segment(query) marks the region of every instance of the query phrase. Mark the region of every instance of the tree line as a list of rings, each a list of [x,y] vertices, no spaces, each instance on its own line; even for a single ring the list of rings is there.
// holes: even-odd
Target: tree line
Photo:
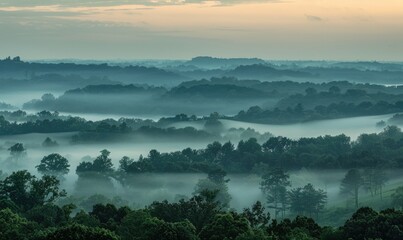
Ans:
[[[242,121],[269,124],[287,124],[312,121],[352,117],[380,115],[401,112],[403,111],[403,101],[398,101],[390,102],[384,100],[376,102],[364,101],[358,103],[350,103],[341,101],[336,103],[332,103],[328,105],[318,105],[312,108],[305,108],[304,104],[300,103],[281,109],[277,107],[273,109],[263,109],[258,106],[254,106],[245,111],[243,110],[233,117],[225,117],[228,119]],[[320,102],[320,99],[315,101]]]
[[[126,173],[144,173],[148,172],[165,173],[180,173],[207,172],[219,168],[229,173],[258,173],[267,168],[280,168],[286,170],[292,170],[304,168],[317,169],[383,168],[403,168],[403,161],[400,155],[403,147],[403,134],[400,128],[393,126],[388,126],[381,133],[365,134],[360,135],[357,140],[353,141],[345,135],[302,138],[295,140],[285,137],[269,137],[267,141],[261,144],[254,138],[239,141],[236,146],[230,141],[224,143],[216,142],[209,144],[203,149],[195,149],[187,148],[180,151],[162,153],[155,149],[151,150],[147,156],[140,156],[136,161],[129,157],[125,157],[120,160],[119,171]],[[13,145],[9,149],[12,156],[25,151],[21,143],[16,143],[16,149]],[[46,146],[58,144],[50,139],[46,139],[42,145]],[[123,128],[116,128],[117,132]]]
[[[173,173],[186,172],[207,172],[219,167],[229,173],[257,173],[267,168],[279,168],[287,170],[292,170],[304,168],[315,169],[339,169],[362,168],[403,168],[403,162],[400,154],[403,147],[403,134],[401,130],[393,125],[378,133],[360,135],[357,140],[353,141],[348,137],[344,135],[307,138],[302,138],[295,140],[284,137],[271,137],[261,145],[255,138],[239,141],[236,147],[232,142],[215,142],[208,144],[205,149],[195,149],[187,148],[177,152],[162,153],[157,150],[151,150],[147,156],[141,156],[136,160],[126,157],[121,160],[119,168],[124,173],[141,173],[152,172],[163,173],[169,172]]]
[[[108,240],[132,239],[145,240],[159,239],[176,240],[214,240],[222,239],[245,240],[249,239],[274,240],[304,239],[309,240],[321,239],[326,240],[337,240],[352,239],[357,240],[374,239],[395,240],[403,238],[403,212],[395,209],[390,209],[379,212],[367,207],[358,209],[341,227],[337,228],[319,226],[312,218],[301,216],[280,220],[272,219],[262,203],[257,202],[250,207],[238,212],[228,209],[215,200],[217,192],[205,190],[197,193],[188,200],[182,199],[177,202],[157,201],[143,208],[133,209],[126,206],[119,207],[112,204],[95,203],[90,211],[79,210],[74,204],[60,205],[60,199],[66,198],[66,192],[59,188],[60,181],[54,176],[45,175],[39,178],[26,171],[19,171],[13,173],[0,181],[0,239],[33,240],[53,240],[60,239],[83,240],[93,239]],[[299,193],[305,193],[316,192],[308,185],[301,189],[294,189]],[[288,181],[280,181],[284,185]]]

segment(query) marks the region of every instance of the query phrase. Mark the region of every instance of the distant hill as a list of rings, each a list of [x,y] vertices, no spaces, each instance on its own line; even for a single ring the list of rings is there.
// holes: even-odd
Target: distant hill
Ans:
[[[101,95],[106,94],[141,94],[143,93],[160,95],[166,92],[166,89],[162,87],[137,86],[132,84],[128,85],[114,84],[116,85],[90,85],[83,88],[74,89],[72,90],[66,91],[65,95],[80,94],[84,95],[85,94],[97,94]]]
[[[46,88],[46,91],[55,92],[63,92],[68,89],[84,87],[88,85],[111,84],[118,84],[121,82],[112,81],[105,77],[83,77],[75,74],[67,75],[62,75],[54,73],[50,73],[48,74],[32,76],[28,79],[0,78],[0,86],[1,84],[0,92],[19,91],[17,92],[32,91],[42,91]]]
[[[256,58],[217,58],[205,56],[199,56],[201,57],[196,57],[185,63],[184,65],[192,65],[201,68],[213,69],[222,68],[231,68],[242,65],[264,64],[267,64],[264,60]]]
[[[12,59],[8,58],[0,61],[0,78],[30,79],[33,76],[48,74],[72,75],[73,74],[79,75],[82,77],[106,77],[113,81],[128,83],[160,85],[175,85],[183,81],[190,80],[186,77],[169,71],[154,67],[134,66],[133,65],[121,67],[122,66],[111,66],[105,63],[101,64],[87,64],[65,63],[36,63],[23,61],[18,57]]]
[[[166,97],[173,98],[203,98],[226,99],[236,99],[238,100],[242,98],[261,98],[268,97],[268,94],[262,91],[250,88],[233,85],[228,85],[220,84],[210,85],[207,84],[203,85],[198,85],[187,87],[182,86],[174,88],[166,94]]]
[[[368,70],[379,71],[403,71],[403,64],[396,63],[392,63],[376,62],[377,61],[371,62],[364,62],[360,61],[362,62],[338,62],[331,65],[332,67],[347,68],[352,68],[364,71]]]
[[[252,105],[261,104],[273,97],[268,93],[255,89],[246,87],[231,85],[201,85],[186,87],[178,87],[168,90],[162,87],[156,87],[116,84],[118,85],[97,85],[84,87],[66,91],[63,95],[56,97],[51,94],[44,94],[41,99],[35,99],[24,104],[25,109],[43,110],[44,109],[63,112],[109,113],[120,114],[166,114],[170,115],[180,113],[200,115],[210,114],[212,112],[218,112],[228,114],[234,114]]]
[[[17,108],[13,106],[4,102],[1,102],[0,100],[0,109],[3,110],[10,110],[15,109]]]
[[[355,64],[351,64],[348,68],[339,66],[340,67],[330,67],[332,68],[324,67],[309,67],[300,69],[300,71],[311,73],[313,75],[317,76],[317,78],[323,81],[346,81],[363,83],[380,84],[401,84],[403,81],[403,71],[377,70],[362,70],[352,67]]]
[[[253,65],[243,65],[225,73],[225,76],[231,77],[235,77],[241,79],[247,79],[262,80],[264,81],[287,77],[290,78],[315,78],[311,73],[301,71],[291,70],[287,70],[277,69],[271,66],[266,65],[262,64],[255,64]]]

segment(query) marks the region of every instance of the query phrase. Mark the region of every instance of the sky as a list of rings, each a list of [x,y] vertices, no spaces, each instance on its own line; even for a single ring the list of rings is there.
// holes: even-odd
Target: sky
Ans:
[[[403,0],[397,0],[227,0],[213,1],[185,0],[0,0],[0,57],[13,56],[20,56],[24,59],[167,59],[188,59],[196,56],[235,57],[254,57],[276,60],[351,60],[403,61]]]

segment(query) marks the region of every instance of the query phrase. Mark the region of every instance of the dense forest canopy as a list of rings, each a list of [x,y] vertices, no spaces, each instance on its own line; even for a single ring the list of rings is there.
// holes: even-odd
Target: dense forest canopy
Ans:
[[[198,57],[189,60],[83,61],[26,61],[9,57],[0,62],[0,239],[42,240],[49,239],[189,239],[196,240],[231,239],[235,240],[258,239],[275,240],[304,239],[315,240],[374,239],[393,240],[403,238],[402,209],[403,134],[401,130],[403,106],[403,66],[399,63],[372,62],[300,61],[272,61],[256,58],[230,58]]]

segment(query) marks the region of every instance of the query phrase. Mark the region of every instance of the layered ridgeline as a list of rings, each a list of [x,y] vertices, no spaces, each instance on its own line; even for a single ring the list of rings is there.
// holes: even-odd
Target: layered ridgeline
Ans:
[[[121,62],[109,61],[102,63],[98,61],[78,61],[71,60],[67,61],[29,62],[23,61],[18,57],[5,59],[0,61],[0,82],[5,87],[0,90],[13,89],[13,90],[34,89],[65,90],[93,84],[108,84],[112,83],[129,84],[143,84],[163,86],[174,86],[189,80],[228,77],[232,77],[249,80],[313,82],[348,81],[359,83],[390,84],[398,84],[402,82],[403,69],[401,65],[396,63],[362,62],[351,62],[279,61],[266,61],[259,59],[225,59],[206,57],[198,57],[188,61],[126,61]]]
[[[67,63],[63,62],[53,63],[25,62],[18,57],[12,59],[8,58],[0,61],[0,77],[2,82],[9,83],[7,88],[16,87],[24,87],[22,83],[29,85],[36,85],[33,83],[41,84],[45,90],[48,86],[58,85],[74,87],[78,87],[77,84],[81,86],[80,80],[86,82],[86,85],[93,84],[96,82],[104,84],[110,82],[131,84],[129,83],[143,84],[170,85],[180,83],[188,78],[156,67],[147,67],[138,65],[120,66],[104,63],[91,64]]]
[[[173,88],[153,87],[141,85],[93,85],[82,88],[66,91],[63,95],[56,97],[51,94],[44,94],[41,99],[33,100],[24,104],[25,109],[41,110],[46,109],[54,111],[77,113],[93,113],[135,115],[152,115],[156,116],[173,115],[180,113],[199,116],[217,112],[225,118],[243,121],[273,124],[282,124],[302,122],[316,120],[397,113],[403,111],[403,86],[389,87],[381,85],[357,84],[346,82],[333,82],[317,84],[313,83],[281,82],[268,82],[240,80],[232,78],[216,78],[216,79],[185,82]]]
[[[81,61],[25,62],[18,58],[0,60],[0,168],[0,239],[63,239],[70,236],[85,239],[248,239],[402,239],[402,212],[391,208],[402,209],[403,133],[396,125],[402,125],[403,88],[396,85],[402,82],[402,65],[397,63],[300,61],[267,61],[260,59],[226,59],[199,57],[188,61],[149,61],[107,62]],[[88,113],[97,114],[98,120],[90,120]],[[351,119],[358,116],[377,116]],[[25,111],[19,110],[24,102]],[[341,118],[337,120],[312,121]]]
[[[263,91],[234,85],[223,85],[219,86],[201,85],[187,88],[183,87],[177,87],[170,90],[160,87],[154,87],[130,85],[95,85],[79,89],[71,90],[66,92],[61,96],[57,98],[49,94],[45,95],[39,100],[34,100],[23,105],[25,109],[45,109],[64,112],[73,112],[129,114],[172,115],[180,113],[203,115],[216,111],[226,113],[237,112],[240,107],[246,107],[252,104],[258,104],[265,101],[266,95]]]

